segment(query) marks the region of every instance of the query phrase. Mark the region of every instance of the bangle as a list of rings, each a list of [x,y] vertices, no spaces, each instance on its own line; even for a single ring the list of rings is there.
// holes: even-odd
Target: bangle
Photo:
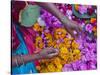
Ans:
[[[19,66],[18,63],[18,59],[16,57],[15,61],[17,68]]]
[[[24,63],[25,65],[24,60],[22,56],[24,55],[20,55],[20,58],[24,66]]]

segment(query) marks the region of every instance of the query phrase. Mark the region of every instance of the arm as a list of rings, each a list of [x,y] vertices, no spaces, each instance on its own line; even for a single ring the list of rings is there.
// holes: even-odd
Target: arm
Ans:
[[[65,16],[56,8],[56,6],[52,3],[41,3],[43,2],[39,3],[41,2],[36,2],[36,4],[42,7],[52,14],[52,15],[56,16],[61,22],[61,18]],[[66,16],[66,21],[70,21],[69,20]]]
[[[30,54],[26,55],[19,56],[21,55],[12,56],[12,67],[14,67],[22,65],[24,63],[25,65],[28,61],[29,62],[36,60],[42,59],[51,58],[59,54],[58,53],[59,51],[57,49],[51,48],[46,48],[42,50],[39,52],[40,53],[29,55]]]
[[[73,34],[73,30],[77,31],[78,35],[79,35],[80,30],[81,32],[81,27],[79,26],[77,22],[69,20],[68,17],[66,17],[63,13],[58,10],[60,9],[57,9],[55,5],[52,3],[44,3],[40,2],[42,3],[36,2],[36,4],[42,7],[52,14],[52,15],[56,16],[59,20],[60,21],[61,21],[64,26],[69,33],[74,37],[75,37],[74,32]]]
[[[24,62],[24,64],[28,62],[35,61],[33,60],[38,60],[40,58],[39,55],[40,54],[35,54],[33,55],[27,55],[19,56],[21,55],[12,56],[12,67],[14,67],[22,65]],[[22,59],[23,59],[23,60],[22,61]]]

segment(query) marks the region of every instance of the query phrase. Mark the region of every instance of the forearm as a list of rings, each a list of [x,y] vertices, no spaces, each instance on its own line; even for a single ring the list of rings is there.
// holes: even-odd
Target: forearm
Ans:
[[[28,61],[29,62],[40,59],[39,54],[36,54],[32,55],[25,55],[19,56],[21,55],[12,56],[12,67],[14,67],[22,65],[24,63],[25,65]]]
[[[54,5],[56,4],[50,3],[42,3],[36,2],[37,4],[38,5],[42,7],[48,11],[49,12],[56,17],[62,22],[62,19],[65,15],[61,12],[60,12],[56,6]],[[67,23],[69,20],[67,16],[66,19]]]

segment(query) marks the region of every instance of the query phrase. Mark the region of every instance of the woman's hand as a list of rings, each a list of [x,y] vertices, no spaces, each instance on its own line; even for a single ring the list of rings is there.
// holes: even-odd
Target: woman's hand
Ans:
[[[77,35],[81,35],[79,34],[81,30],[81,28],[80,25],[78,25],[78,23],[76,23],[75,21],[72,21],[68,19],[68,17],[67,16],[65,17],[65,15],[61,11],[59,11],[59,9],[56,7],[56,5],[52,3],[41,3],[41,2],[37,2],[37,4],[45,9],[53,15],[58,18],[62,23],[68,32],[71,34],[72,37],[76,38]],[[73,32],[73,30],[77,32],[77,35],[74,34]],[[63,18],[64,18],[64,19]],[[63,19],[63,20],[62,19]],[[64,20],[64,21],[63,21]]]
[[[12,62],[11,60],[12,64],[12,67],[14,67],[22,65],[24,63],[25,64],[32,61],[41,59],[45,58],[43,59],[51,58],[58,55],[59,51],[58,49],[50,48],[46,48],[40,51],[40,52],[36,54],[33,54],[29,55],[31,54],[25,55],[20,56],[22,55],[18,55],[12,56]]]
[[[53,48],[49,47],[51,48],[46,48],[42,50],[41,49],[41,53],[40,51],[39,54],[40,58],[51,58],[58,55],[59,51],[58,49]]]
[[[62,21],[63,24],[66,29],[71,35],[72,37],[77,38],[80,34],[82,30],[82,29],[78,23],[74,21],[67,19],[67,17],[63,20],[65,21]],[[76,34],[74,32],[75,30]]]

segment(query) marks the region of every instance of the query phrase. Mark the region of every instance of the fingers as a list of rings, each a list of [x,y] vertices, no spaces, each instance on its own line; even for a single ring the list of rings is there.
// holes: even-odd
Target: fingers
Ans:
[[[76,35],[78,38],[81,32],[79,29],[80,28],[76,28],[77,33]]]
[[[72,37],[75,38],[75,33],[74,35],[73,30],[67,29],[67,30]]]
[[[74,23],[73,21],[74,25],[73,29],[77,31],[78,35],[81,31],[82,33],[82,28],[78,23],[74,21]]]
[[[79,30],[82,31],[82,27],[80,26],[79,25]]]
[[[52,53],[49,54],[49,58],[56,56],[59,54],[58,49],[56,52]]]
[[[57,49],[53,49],[56,51],[54,52],[58,54],[59,52],[59,50]]]
[[[78,33],[74,34],[77,39],[81,34],[82,36],[82,28],[79,24],[77,27],[76,23],[74,28],[73,29]]]
[[[47,53],[49,58],[54,57],[54,56],[57,56],[59,52],[59,50],[51,47],[51,48],[48,48],[48,50]],[[50,50],[49,50],[50,49]]]
[[[51,50],[48,50],[48,54],[57,53],[59,53],[59,50],[58,49],[50,48],[49,49]]]
[[[50,57],[57,56],[59,54],[57,53],[53,53],[49,55]]]

